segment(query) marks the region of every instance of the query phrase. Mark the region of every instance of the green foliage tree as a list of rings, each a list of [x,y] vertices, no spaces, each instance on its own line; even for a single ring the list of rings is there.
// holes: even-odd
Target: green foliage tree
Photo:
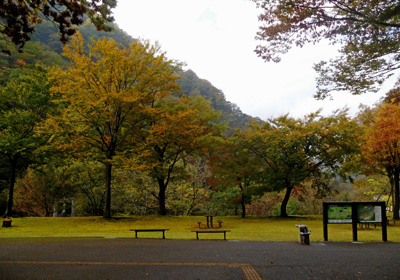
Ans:
[[[32,152],[38,148],[45,141],[34,133],[34,129],[46,116],[47,112],[52,108],[50,100],[49,87],[47,80],[47,73],[44,69],[36,67],[31,69],[14,69],[10,75],[10,79],[5,85],[0,87],[0,156],[6,157],[8,161],[9,171],[10,176],[9,181],[9,190],[7,208],[4,216],[12,216],[13,210],[13,202],[14,188],[18,169],[21,168],[20,162],[26,163],[31,156]]]
[[[238,200],[241,206],[241,212],[242,218],[246,218],[246,204],[251,203],[251,199],[253,195],[262,194],[264,190],[260,181],[261,175],[262,165],[259,158],[254,155],[252,151],[242,146],[239,139],[235,137],[230,137],[218,145],[218,151],[213,153],[210,159],[210,165],[212,169],[212,181],[213,185],[223,185],[229,187],[236,187],[240,196]]]
[[[281,205],[281,217],[287,217],[286,208],[293,188],[311,180],[316,188],[326,186],[321,178],[323,173],[334,176],[336,172],[340,172],[341,166],[350,158],[351,154],[358,151],[358,125],[348,117],[346,111],[339,111],[328,117],[321,117],[318,112],[307,116],[303,119],[296,119],[286,116],[272,119],[263,124],[252,123],[250,129],[237,134],[245,146],[264,161],[263,172],[263,178],[271,189],[277,191],[287,189]]]
[[[83,16],[87,14],[99,30],[111,30],[107,23],[113,21],[111,9],[116,7],[117,1],[115,0],[102,1],[94,0],[75,1],[69,0],[51,0],[49,1],[37,0],[21,1],[1,1],[0,12],[0,33],[9,38],[12,42],[20,50],[24,47],[25,43],[30,40],[31,33],[35,31],[36,24],[41,24],[43,16],[48,19],[57,24],[60,35],[60,41],[66,43],[69,37],[75,33],[76,27],[84,22]],[[3,52],[9,52],[9,48],[4,44],[1,48]]]
[[[166,199],[166,207],[171,214],[178,215],[198,215],[206,213],[210,204],[211,186],[207,183],[211,175],[211,171],[207,163],[208,156],[203,155],[189,156],[188,156],[177,164],[174,177],[167,190]]]
[[[76,204],[76,209],[78,214],[83,215],[102,216],[104,213],[104,208],[105,190],[103,185],[104,179],[104,168],[102,164],[98,162],[79,159],[80,160],[74,160],[68,164],[70,177],[70,181],[75,191],[73,198]]]
[[[136,40],[124,31],[118,27],[118,25],[114,23],[110,24],[112,28],[111,32],[106,31],[97,29],[90,19],[88,19],[80,26],[79,26],[78,30],[82,35],[85,41],[96,40],[102,39],[104,37],[110,38],[121,44],[127,48],[132,42]]]
[[[322,99],[329,96],[330,92],[343,90],[350,91],[354,94],[360,94],[369,91],[377,91],[379,87],[400,65],[399,49],[400,23],[399,17],[400,3],[396,0],[252,0],[262,11],[258,19],[262,24],[257,35],[257,39],[266,42],[256,48],[256,53],[267,61],[280,61],[279,54],[284,54],[294,45],[301,47],[307,43],[316,43],[324,39],[341,45],[340,56],[328,62],[322,62],[316,65],[315,70],[320,74],[317,80],[318,90],[315,97]]]
[[[72,63],[66,70],[58,69],[51,72],[51,77],[54,83],[53,90],[57,96],[57,103],[64,108],[60,115],[50,118],[42,129],[42,133],[50,132],[54,134],[50,144],[64,150],[72,151],[77,158],[89,157],[105,164],[105,177],[106,195],[104,213],[104,218],[111,218],[111,189],[112,167],[116,162],[116,157],[123,156],[123,152],[133,144],[137,133],[142,125],[147,123],[144,111],[160,96],[166,96],[179,90],[175,81],[178,77],[175,73],[177,69],[173,63],[165,58],[157,46],[152,46],[148,43],[134,42],[127,49],[110,38],[91,42],[89,55],[83,54],[84,44],[81,35],[77,34],[69,45],[65,46],[63,55]]]
[[[8,194],[9,187],[8,180],[9,179],[8,172],[8,164],[5,157],[0,157],[0,213],[6,213]]]
[[[30,41],[25,45],[23,53],[19,53],[11,49],[11,56],[0,52],[0,69],[2,70],[0,74],[0,83],[6,82],[9,78],[10,69],[19,68],[22,61],[27,67],[31,67],[36,65],[41,66],[45,68],[49,68],[55,65],[61,66],[61,67],[66,65],[66,62],[60,55],[53,51],[47,49],[44,45],[39,42]]]
[[[149,176],[155,179],[159,185],[158,193],[153,193],[159,202],[159,212],[162,216],[167,214],[167,210],[165,205],[167,188],[173,177],[177,177],[181,172],[177,163],[184,161],[191,155],[200,155],[208,152],[213,139],[221,133],[222,126],[216,124],[220,115],[213,110],[208,101],[201,97],[193,98],[188,98],[185,95],[177,100],[172,100],[160,99],[151,101],[153,105],[148,112],[148,125],[141,130],[140,135],[141,140],[138,145],[130,162],[133,167],[147,170]]]

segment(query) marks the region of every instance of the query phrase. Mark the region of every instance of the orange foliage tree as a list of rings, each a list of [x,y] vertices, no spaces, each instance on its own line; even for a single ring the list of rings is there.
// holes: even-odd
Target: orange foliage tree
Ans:
[[[400,105],[386,103],[377,107],[376,110],[364,110],[364,118],[363,120],[365,127],[363,151],[363,160],[368,166],[377,168],[378,169],[383,169],[385,173],[390,179],[391,184],[394,189],[394,210],[393,219],[400,219],[399,214],[400,182],[399,184],[400,176]]]

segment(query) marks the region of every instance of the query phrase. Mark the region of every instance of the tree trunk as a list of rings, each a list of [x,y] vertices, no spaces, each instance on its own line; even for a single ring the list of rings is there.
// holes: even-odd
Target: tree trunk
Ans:
[[[106,187],[105,204],[103,216],[106,219],[110,219],[112,218],[111,211],[111,184],[112,170],[112,166],[111,162],[107,162],[106,165],[105,175],[106,179]]]
[[[400,171],[397,167],[394,173],[394,194],[393,198],[394,200],[393,219],[400,219],[399,215],[400,205],[400,184],[399,179],[400,181]]]
[[[159,201],[159,214],[164,216],[167,214],[166,209],[165,203],[166,197],[166,185],[163,178],[157,178],[158,183],[159,187],[158,199]]]
[[[13,197],[15,184],[16,178],[17,160],[17,156],[11,156],[9,157],[11,169],[10,176],[9,189],[9,193],[8,198],[6,211],[3,216],[4,218],[8,217],[12,217],[13,211]]]
[[[243,193],[241,199],[242,213],[241,217],[244,218],[246,217],[246,209],[245,200],[245,196]]]
[[[283,217],[288,217],[287,212],[286,210],[287,206],[293,186],[288,186],[290,187],[287,187],[285,195],[281,205],[281,211],[280,216]]]
[[[395,202],[394,195],[394,188],[395,190],[394,176],[392,175],[388,175],[391,187],[390,194],[388,200],[388,207],[389,205],[390,196],[392,199],[392,209],[393,211]]]

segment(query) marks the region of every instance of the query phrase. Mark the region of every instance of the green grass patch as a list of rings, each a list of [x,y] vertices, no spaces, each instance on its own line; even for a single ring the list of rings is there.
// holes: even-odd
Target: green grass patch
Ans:
[[[206,223],[206,218],[201,216],[136,216],[132,217],[118,217],[110,220],[106,220],[100,217],[48,218],[39,217],[13,218],[11,228],[0,227],[0,237],[107,237],[130,238],[134,237],[134,233],[129,229],[150,228],[170,228],[166,233],[166,239],[196,239],[195,233],[190,231],[198,228],[197,222],[202,222],[202,228]],[[310,238],[311,242],[323,241],[323,225],[321,216],[297,216],[288,218],[259,218],[251,217],[243,219],[239,217],[215,217],[213,221],[223,220],[222,229],[232,230],[226,234],[228,240],[266,241],[298,241],[299,235],[295,224],[306,224],[311,232]],[[329,241],[337,241],[352,242],[352,231],[351,224],[328,224]],[[358,229],[358,240],[364,242],[377,242],[382,241],[382,233],[380,225],[375,230],[373,226],[369,229]],[[395,242],[400,242],[400,224],[395,226],[388,226],[388,241]],[[139,238],[161,238],[161,232],[144,232],[139,234]],[[220,239],[223,237],[213,234],[202,234],[199,239]],[[214,226],[219,224],[214,222]]]

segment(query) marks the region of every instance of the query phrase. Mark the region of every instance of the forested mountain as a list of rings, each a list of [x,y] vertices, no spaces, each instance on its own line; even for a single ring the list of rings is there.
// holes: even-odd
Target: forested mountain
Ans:
[[[181,93],[190,96],[202,95],[205,99],[210,100],[212,105],[215,110],[222,112],[221,120],[225,122],[230,128],[244,128],[253,118],[248,115],[243,113],[237,105],[227,101],[222,91],[213,86],[209,81],[200,78],[191,70],[187,70],[182,73],[179,82],[181,89]],[[256,120],[260,122],[262,120],[258,119]]]
[[[59,39],[56,26],[52,23],[48,21],[44,21],[43,23],[37,26],[37,32],[32,34],[32,41],[27,42],[23,53],[17,53],[14,49],[11,56],[4,54],[0,54],[0,69],[16,67],[18,59],[22,60],[28,64],[39,64],[45,67],[50,67],[54,65],[63,65],[67,61],[60,55],[62,51],[62,44]],[[182,78],[178,81],[181,88],[181,93],[190,96],[195,96],[200,95],[211,102],[214,109],[222,112],[221,121],[224,121],[231,130],[237,128],[244,128],[246,124],[252,120],[252,117],[243,113],[237,105],[227,101],[222,91],[216,88],[208,81],[200,78],[191,70],[186,70],[181,73]],[[117,25],[113,25],[114,29],[112,32],[97,31],[95,26],[88,20],[82,25],[78,29],[87,43],[92,39],[96,40],[103,37],[112,38],[116,41],[126,46],[135,39],[122,30]],[[0,77],[0,82],[5,82],[8,78],[4,70]]]

